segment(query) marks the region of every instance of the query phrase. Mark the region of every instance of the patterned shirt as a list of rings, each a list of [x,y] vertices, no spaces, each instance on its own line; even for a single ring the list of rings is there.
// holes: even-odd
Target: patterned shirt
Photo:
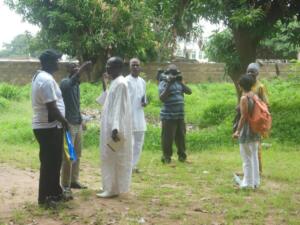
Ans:
[[[183,88],[181,83],[177,81],[175,81],[170,85],[169,90],[170,94],[169,95],[163,103],[163,105],[161,108],[160,116],[161,120],[184,119],[184,97]],[[167,87],[167,82],[163,80],[159,82],[159,94],[163,93]]]

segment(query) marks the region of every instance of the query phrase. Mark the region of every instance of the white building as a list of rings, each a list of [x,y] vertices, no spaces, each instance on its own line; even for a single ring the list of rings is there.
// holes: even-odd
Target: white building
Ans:
[[[206,38],[200,38],[200,39],[192,41],[181,40],[177,40],[177,48],[175,54],[176,57],[181,57],[187,59],[200,61],[198,62],[207,62],[208,60],[205,56],[203,49],[203,46],[206,40]]]

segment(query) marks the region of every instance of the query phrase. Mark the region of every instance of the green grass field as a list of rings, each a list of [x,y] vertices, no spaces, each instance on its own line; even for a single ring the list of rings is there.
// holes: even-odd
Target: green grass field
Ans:
[[[6,218],[0,218],[0,224],[36,224],[59,224],[144,224],[166,224],[300,224],[300,182],[299,163],[300,159],[299,148],[300,120],[299,116],[300,108],[299,82],[293,78],[287,80],[264,81],[270,92],[271,109],[273,117],[273,128],[271,137],[263,141],[272,145],[269,149],[263,149],[263,174],[261,187],[255,191],[247,190],[242,191],[237,189],[232,182],[232,172],[242,171],[242,162],[239,153],[238,145],[231,139],[231,123],[234,113],[236,99],[233,85],[228,83],[191,85],[194,94],[186,97],[186,121],[188,125],[187,142],[188,155],[190,163],[178,163],[175,153],[172,165],[162,165],[160,161],[160,144],[159,103],[156,84],[148,83],[148,93],[150,104],[146,109],[146,114],[149,122],[146,137],[143,155],[140,163],[142,174],[134,174],[131,194],[127,197],[104,201],[96,198],[95,193],[100,185],[99,164],[99,122],[95,121],[88,124],[88,129],[85,133],[85,144],[82,160],[82,180],[89,185],[90,189],[75,193],[75,200],[68,204],[62,204],[59,210],[52,210],[48,211],[38,208],[36,204],[24,202]],[[30,86],[21,87],[0,84],[0,164],[21,170],[30,168],[37,173],[39,167],[38,154],[38,146],[33,136],[31,129]],[[101,91],[98,85],[83,84],[81,88],[83,110],[96,112],[101,109],[94,101]]]

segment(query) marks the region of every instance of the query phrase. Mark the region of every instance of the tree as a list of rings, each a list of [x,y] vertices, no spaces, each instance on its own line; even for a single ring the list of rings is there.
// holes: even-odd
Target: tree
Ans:
[[[152,15],[150,19],[151,23],[151,27],[154,32],[155,36],[156,44],[156,51],[158,55],[158,61],[169,60],[173,58],[177,45],[177,39],[192,39],[198,37],[202,32],[201,26],[197,23],[198,19],[198,15],[188,13],[189,0],[149,0],[144,2],[146,2],[147,6],[152,13]]]
[[[205,0],[200,0],[198,1],[191,1],[189,5],[189,11],[202,17],[214,23],[222,21],[228,27],[233,39],[234,50],[237,54],[239,62],[235,66],[227,65],[229,74],[233,81],[238,92],[239,89],[237,83],[241,75],[245,72],[247,65],[251,62],[255,61],[258,47],[260,42],[266,38],[270,33],[274,32],[274,27],[280,20],[284,25],[295,19],[299,20],[300,5],[300,1],[296,0],[274,0],[270,1],[266,0],[221,0],[217,1]]]
[[[232,33],[230,29],[226,29],[221,32],[217,32],[211,36],[209,40],[205,45],[204,49],[206,55],[210,61],[219,62],[225,63],[225,73],[229,75],[232,71],[239,70],[240,68],[240,62],[238,54],[236,50],[234,41]]]
[[[16,36],[10,43],[4,43],[3,46],[4,49],[0,51],[0,57],[27,57],[31,55],[30,52],[30,43],[33,37],[32,36],[30,33],[26,32],[25,34],[21,34]]]
[[[287,59],[289,60],[297,58],[297,55],[300,49],[300,22],[295,20],[294,20],[287,24],[283,24],[279,21],[274,27],[274,31],[263,40],[259,44],[257,51],[257,57],[263,59]]]
[[[285,25],[279,22],[274,26],[274,31],[267,36],[259,44],[257,48],[257,52],[256,57],[262,59],[295,59],[300,49],[299,43],[299,39],[294,35],[299,35],[300,31],[300,22],[295,20]],[[209,39],[205,46],[205,52],[209,60],[217,62],[226,62],[226,72],[234,70],[234,68],[227,68],[227,66],[234,67],[238,67],[239,63],[239,58],[235,46],[234,42],[233,35],[230,29],[226,29],[221,32],[216,31]]]
[[[295,38],[297,34],[299,36],[300,22],[294,20],[289,23],[285,25],[279,21],[274,27],[274,31],[267,36],[258,44],[256,57],[260,59],[295,59],[299,50],[299,39]],[[209,60],[217,62],[222,62],[226,64],[225,69],[227,75],[231,71],[239,70],[240,64],[239,56],[236,49],[232,32],[229,27],[221,32],[216,31],[210,38],[205,47],[205,52]]]
[[[23,15],[24,19],[41,27],[41,37],[49,46],[54,47],[71,56],[75,57],[81,62],[89,59],[93,61],[93,67],[91,80],[96,80],[103,70],[103,66],[109,56],[114,55],[119,55],[126,58],[134,56],[144,59],[150,55],[154,55],[153,51],[154,47],[154,37],[148,17],[151,13],[143,1],[133,0],[69,0],[57,1],[45,0],[41,1],[21,0],[6,0],[6,3],[13,9]]]

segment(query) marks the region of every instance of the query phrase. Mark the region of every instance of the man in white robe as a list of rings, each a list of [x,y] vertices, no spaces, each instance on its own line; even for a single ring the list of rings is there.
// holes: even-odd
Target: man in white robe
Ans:
[[[133,172],[139,173],[139,169],[137,167],[138,162],[141,154],[144,142],[144,136],[146,129],[146,124],[144,112],[144,108],[147,104],[146,93],[146,83],[143,78],[139,77],[140,71],[140,61],[136,58],[132,58],[129,63],[131,72],[126,78],[128,85],[132,111],[133,129],[133,159],[132,164]]]
[[[110,84],[109,90],[105,91],[99,99],[99,103],[104,105],[103,106],[101,117],[100,147],[101,155],[101,165],[103,192],[96,195],[99,197],[106,198],[117,196],[122,193],[128,192],[130,187],[132,170],[132,123],[131,106],[129,96],[127,83],[125,79],[121,74],[123,65],[122,59],[118,57],[112,57],[107,62],[106,67],[107,73],[112,80]]]

